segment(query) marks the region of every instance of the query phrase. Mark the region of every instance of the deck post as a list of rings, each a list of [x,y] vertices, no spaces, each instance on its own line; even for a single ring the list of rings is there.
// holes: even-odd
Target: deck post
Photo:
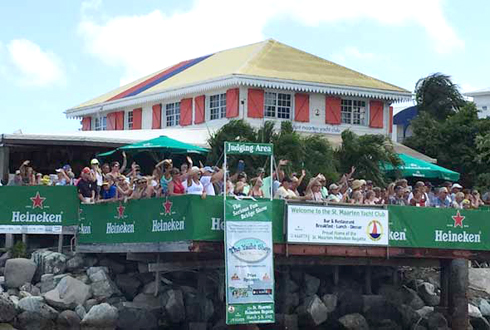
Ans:
[[[365,267],[366,271],[365,276],[365,295],[372,295],[372,267],[368,265],[368,266]]]
[[[14,243],[14,235],[12,234],[5,234],[5,248],[9,249],[13,247]]]
[[[449,312],[452,319],[452,323],[451,325],[452,329],[466,329],[468,325],[468,298],[467,294],[468,286],[468,263],[467,259],[453,259],[450,264],[449,295]]]
[[[206,271],[202,269],[202,270],[199,271],[198,276],[197,288],[198,290],[198,298],[200,310],[199,311],[200,316],[199,320],[205,324],[207,322],[206,317],[206,289],[207,275]]]
[[[440,307],[447,309],[449,305],[449,292],[450,270],[450,261],[446,260],[443,259],[442,261],[441,259],[440,278],[441,293],[440,298]]]
[[[341,268],[337,265],[335,265],[334,268],[334,284],[336,287],[339,283],[339,268]]]

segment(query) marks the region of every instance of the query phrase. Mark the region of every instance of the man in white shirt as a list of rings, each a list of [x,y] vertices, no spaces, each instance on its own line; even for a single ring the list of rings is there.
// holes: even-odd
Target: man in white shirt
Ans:
[[[218,181],[223,179],[223,172],[224,171],[220,170],[216,172],[213,168],[209,166],[205,166],[202,170],[201,169],[202,173],[200,180],[204,188],[203,188],[206,193],[207,196],[215,196],[216,194],[213,184]]]
[[[291,188],[292,181],[289,177],[285,176],[283,177],[281,185],[277,190],[274,197],[276,199],[297,199],[298,197],[295,193]]]

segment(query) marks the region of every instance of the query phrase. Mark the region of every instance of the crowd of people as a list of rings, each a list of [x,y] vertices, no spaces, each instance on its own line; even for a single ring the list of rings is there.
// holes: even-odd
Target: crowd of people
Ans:
[[[490,205],[490,192],[486,192],[482,197],[477,190],[466,189],[458,183],[445,182],[436,188],[430,182],[417,181],[412,187],[405,178],[397,180],[384,187],[375,186],[371,180],[354,179],[355,166],[337,182],[328,182],[324,175],[318,174],[303,184],[306,174],[304,170],[300,173],[286,174],[287,160],[280,160],[276,170],[271,177],[265,177],[266,171],[262,168],[258,168],[249,179],[244,169],[244,161],[239,161],[235,173],[226,173],[226,184],[224,184],[224,169],[214,166],[205,166],[201,163],[196,167],[191,158],[187,157],[185,162],[178,167],[174,165],[172,159],[166,159],[156,164],[151,175],[143,175],[139,165],[133,162],[127,169],[127,158],[124,152],[122,165],[117,161],[100,165],[99,159],[92,159],[90,166],[82,169],[80,176],[76,177],[70,166],[66,165],[55,170],[56,174],[44,175],[35,172],[29,161],[25,161],[16,172],[9,185],[54,185],[58,186],[77,185],[78,195],[82,203],[101,203],[114,201],[189,194],[203,197],[226,194],[231,196],[261,198],[270,196],[271,185],[274,198],[291,200],[370,205],[383,205],[387,204],[407,206],[467,209],[476,209],[485,204]]]

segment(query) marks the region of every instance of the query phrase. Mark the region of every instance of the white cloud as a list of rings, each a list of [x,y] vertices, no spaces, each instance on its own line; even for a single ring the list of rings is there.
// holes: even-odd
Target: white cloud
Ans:
[[[353,46],[350,46],[345,48],[342,52],[336,53],[332,55],[332,61],[337,62],[335,63],[346,65],[348,61],[352,59],[357,60],[369,61],[383,59],[380,55],[368,52],[361,52],[358,48]]]
[[[228,0],[195,0],[190,10],[183,12],[165,13],[159,10],[155,10],[145,15],[117,16],[99,22],[95,19],[83,14],[88,9],[99,9],[100,1],[92,0],[83,4],[82,17],[78,30],[84,40],[87,51],[110,65],[123,67],[125,72],[121,82],[126,82],[180,61],[231,47],[255,42],[265,39],[264,28],[271,19],[287,17],[304,25],[311,26],[327,23],[349,22],[359,20],[373,20],[380,24],[391,26],[420,26],[424,28],[433,44],[436,51],[443,53],[463,47],[464,43],[458,37],[444,17],[442,2],[438,0],[413,0],[409,3],[405,1],[379,0],[375,1],[355,0],[336,1],[330,0],[248,0],[246,4]],[[376,55],[361,52],[352,47],[343,55],[367,59]]]
[[[65,84],[65,75],[63,70],[61,61],[53,52],[42,50],[38,44],[26,39],[16,39],[11,41],[7,45],[7,49],[9,58],[15,70],[15,76],[18,83],[25,86],[44,86],[56,84]]]

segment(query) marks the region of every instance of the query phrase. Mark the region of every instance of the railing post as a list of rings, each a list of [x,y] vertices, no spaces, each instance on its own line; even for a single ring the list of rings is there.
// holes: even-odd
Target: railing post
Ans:
[[[468,299],[467,295],[468,285],[468,263],[467,259],[453,259],[450,264],[449,297],[449,312],[452,318],[452,323],[451,325],[452,329],[466,329],[468,325]]]

